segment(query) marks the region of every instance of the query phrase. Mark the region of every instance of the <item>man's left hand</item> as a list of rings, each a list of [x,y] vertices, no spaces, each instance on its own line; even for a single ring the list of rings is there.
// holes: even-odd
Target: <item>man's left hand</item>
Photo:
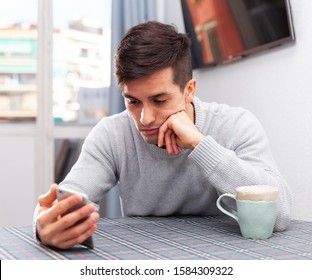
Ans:
[[[158,141],[158,146],[161,147],[165,145],[167,150],[167,154],[179,154],[179,148],[186,149],[194,149],[205,136],[199,131],[185,111],[180,111],[171,115],[162,125],[159,130]]]

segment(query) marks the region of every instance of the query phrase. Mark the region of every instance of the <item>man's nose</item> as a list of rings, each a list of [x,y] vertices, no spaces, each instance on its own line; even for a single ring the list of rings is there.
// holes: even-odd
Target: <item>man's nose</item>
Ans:
[[[155,120],[155,115],[152,109],[147,106],[146,106],[144,107],[143,107],[141,112],[140,121],[143,126],[148,126],[152,124]]]

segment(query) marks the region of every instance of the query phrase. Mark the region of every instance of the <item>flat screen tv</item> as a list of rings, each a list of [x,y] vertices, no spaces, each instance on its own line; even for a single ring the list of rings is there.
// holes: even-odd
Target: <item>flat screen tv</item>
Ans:
[[[185,30],[192,40],[192,59],[193,69],[235,61],[247,55],[276,47],[295,40],[289,0],[181,0],[182,13],[184,20]]]

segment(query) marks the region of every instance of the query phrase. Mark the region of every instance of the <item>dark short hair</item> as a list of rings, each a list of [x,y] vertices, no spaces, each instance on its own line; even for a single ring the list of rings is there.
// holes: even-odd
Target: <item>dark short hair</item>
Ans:
[[[157,71],[170,67],[173,69],[173,83],[178,84],[182,92],[192,75],[191,52],[190,50],[191,42],[186,34],[178,33],[177,29],[172,25],[165,24],[155,21],[149,21],[137,25],[131,28],[125,35],[118,47],[115,56],[115,73],[116,81],[119,86],[123,86],[126,82],[151,75]]]

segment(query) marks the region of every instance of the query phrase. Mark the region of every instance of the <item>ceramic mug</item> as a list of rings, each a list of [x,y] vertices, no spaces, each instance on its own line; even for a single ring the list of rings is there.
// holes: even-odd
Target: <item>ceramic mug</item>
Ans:
[[[262,185],[256,185],[254,186],[242,186],[236,188],[236,195],[230,194],[222,194],[217,200],[217,206],[222,212],[236,220],[238,223],[243,237],[251,239],[265,239],[271,237],[276,220],[277,212],[277,205],[278,189],[272,186]],[[236,213],[232,213],[225,209],[221,204],[221,201],[226,197],[235,200],[237,209]]]

